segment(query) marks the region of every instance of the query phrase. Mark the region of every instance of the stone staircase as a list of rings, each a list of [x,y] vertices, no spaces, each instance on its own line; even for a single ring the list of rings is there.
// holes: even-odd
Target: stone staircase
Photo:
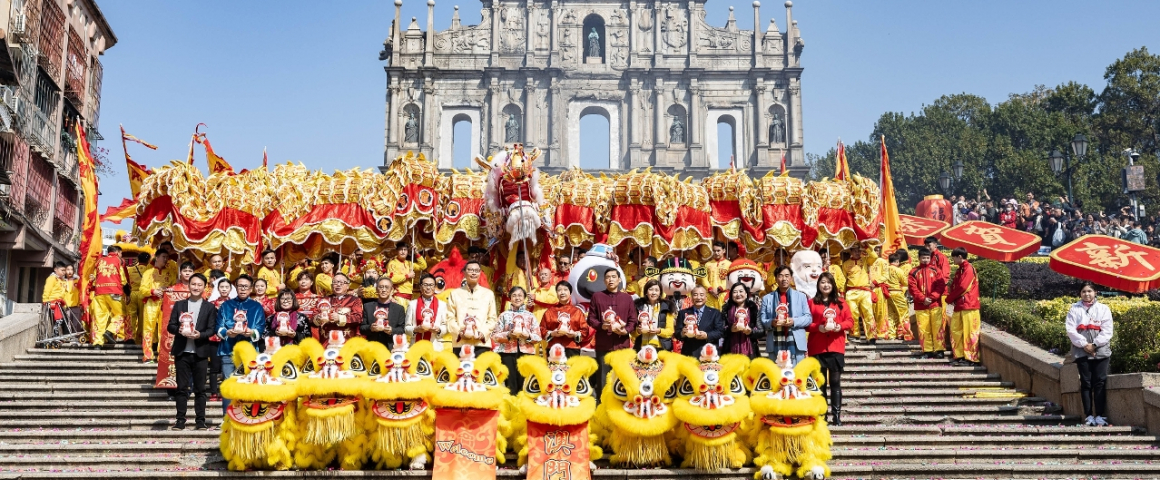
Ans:
[[[951,368],[944,361],[915,359],[913,345],[881,341],[876,346],[851,344],[846,358],[844,426],[833,427],[833,478],[1160,478],[1160,454],[1158,438],[1131,427],[1082,428],[1080,418],[1058,415],[1054,406],[1017,390],[983,368]],[[333,478],[379,476],[427,478],[429,472],[226,472],[217,449],[219,432],[168,431],[174,411],[164,392],[151,389],[154,367],[141,364],[139,348],[119,346],[108,350],[69,348],[58,350],[32,349],[0,367],[0,479],[53,478],[295,477],[300,478]],[[619,470],[607,468],[596,471],[599,478],[752,478],[752,470],[706,473],[683,470]],[[209,403],[208,417],[221,417],[220,402]],[[515,469],[500,469],[500,477],[519,478]]]

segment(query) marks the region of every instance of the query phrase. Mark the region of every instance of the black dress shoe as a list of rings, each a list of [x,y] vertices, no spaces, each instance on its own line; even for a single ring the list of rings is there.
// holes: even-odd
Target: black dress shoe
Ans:
[[[176,431],[180,431],[185,430],[185,424],[183,423],[178,423],[168,428],[171,430]]]
[[[945,359],[945,353],[941,351],[934,353],[934,358],[939,359]]]
[[[840,418],[840,410],[835,410],[833,413],[833,421],[829,423],[834,426],[842,426],[842,422]]]
[[[110,346],[116,343],[116,338],[114,334],[112,332],[106,331],[103,335],[104,340],[106,344],[110,345]]]

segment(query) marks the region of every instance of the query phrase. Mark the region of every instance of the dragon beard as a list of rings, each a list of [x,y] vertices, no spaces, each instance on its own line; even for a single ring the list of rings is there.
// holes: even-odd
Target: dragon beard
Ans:
[[[511,206],[509,211],[506,225],[506,229],[509,235],[509,250],[514,251],[516,245],[525,240],[529,241],[534,245],[537,241],[536,232],[541,226],[541,222],[539,214],[533,206],[525,202],[521,202]]]
[[[336,445],[355,436],[357,432],[357,421],[355,413],[355,405],[348,405],[329,409],[310,409],[305,416],[304,422],[305,432],[303,439],[305,443],[322,446]]]

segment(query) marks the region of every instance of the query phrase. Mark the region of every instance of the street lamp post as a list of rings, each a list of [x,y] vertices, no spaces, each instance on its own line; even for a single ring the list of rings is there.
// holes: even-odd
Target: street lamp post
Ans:
[[[1076,134],[1070,144],[1072,155],[1065,155],[1057,149],[1053,149],[1048,156],[1049,163],[1053,172],[1058,175],[1062,172],[1066,176],[1067,186],[1067,196],[1068,202],[1074,202],[1072,183],[1072,168],[1070,160],[1073,156],[1076,160],[1078,165],[1086,155],[1089,143],[1085,136],[1081,134]]]
[[[952,166],[953,175],[943,170],[938,179],[939,186],[947,197],[953,196],[955,183],[961,179],[964,167],[962,161],[956,161]]]

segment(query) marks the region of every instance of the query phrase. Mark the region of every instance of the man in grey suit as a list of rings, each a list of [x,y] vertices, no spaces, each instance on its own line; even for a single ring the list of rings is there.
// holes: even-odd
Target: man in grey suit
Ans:
[[[766,348],[768,357],[776,361],[777,352],[783,350],[789,351],[795,364],[805,358],[807,350],[807,340],[806,329],[812,322],[812,316],[809,308],[808,299],[804,294],[790,287],[793,280],[793,273],[790,267],[783,265],[775,269],[774,273],[778,288],[764,297],[761,302],[760,319],[767,333]]]

